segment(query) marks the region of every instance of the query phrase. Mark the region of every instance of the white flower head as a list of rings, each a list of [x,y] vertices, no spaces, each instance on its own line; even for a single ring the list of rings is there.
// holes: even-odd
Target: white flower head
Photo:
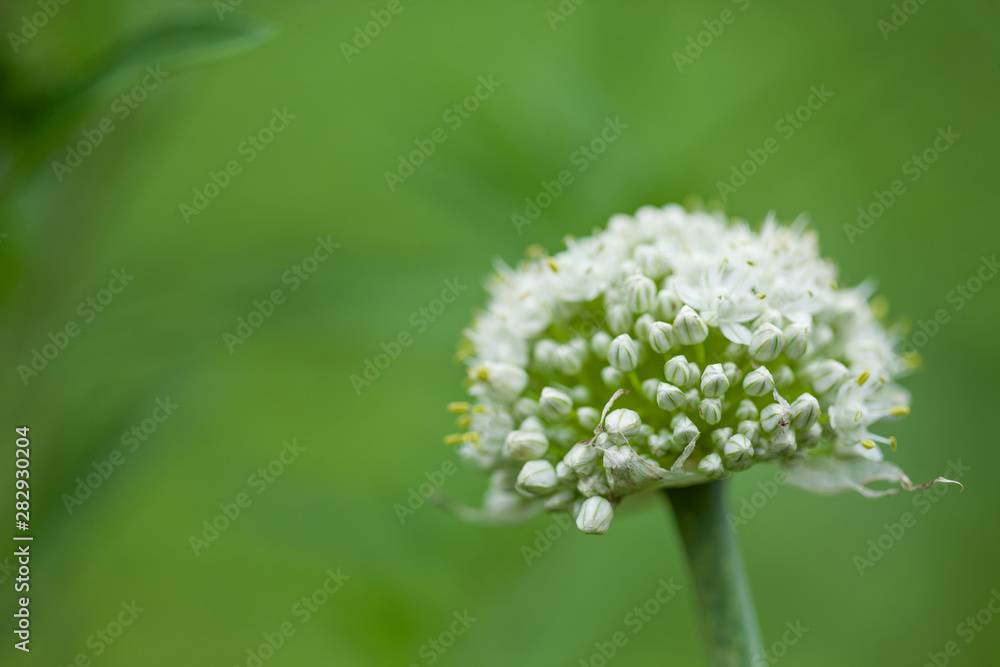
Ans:
[[[450,406],[464,432],[446,438],[468,462],[494,472],[482,510],[462,509],[462,516],[490,521],[521,519],[537,511],[572,511],[582,531],[599,535],[607,530],[616,506],[627,496],[648,489],[703,483],[767,461],[784,467],[791,483],[824,493],[852,489],[871,496],[893,491],[869,488],[874,481],[894,483],[896,490],[916,488],[897,467],[883,460],[880,444],[897,444],[884,430],[885,424],[908,412],[909,397],[893,380],[909,367],[895,349],[896,341],[867,306],[873,292],[869,283],[853,289],[837,288],[835,267],[819,255],[816,235],[799,222],[786,228],[769,216],[756,231],[745,222],[669,204],[662,208],[644,207],[634,217],[619,215],[591,237],[567,239],[567,249],[551,257],[536,251],[516,269],[498,261],[496,275],[487,285],[490,301],[466,331],[462,351],[473,401]]]

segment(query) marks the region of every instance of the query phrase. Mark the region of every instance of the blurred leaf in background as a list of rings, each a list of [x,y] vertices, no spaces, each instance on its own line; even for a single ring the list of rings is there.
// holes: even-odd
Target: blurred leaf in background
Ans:
[[[925,364],[908,381],[915,412],[899,423],[896,461],[918,481],[961,467],[965,489],[872,501],[852,496],[814,497],[785,486],[758,502],[773,479],[766,467],[740,476],[732,500],[768,646],[780,643],[790,624],[808,628],[780,660],[790,666],[923,664],[956,642],[955,665],[992,665],[1000,661],[1000,623],[969,625],[1000,586],[999,492],[990,479],[1000,460],[989,415],[998,398],[997,284],[988,268],[1000,246],[997,216],[998,6],[991,2],[916,3],[557,3],[224,2],[111,1],[62,3],[16,50],[8,34],[23,35],[43,3],[11,0],[0,6],[0,170],[4,184],[0,254],[3,424],[32,426],[32,653],[2,663],[73,664],[81,654],[95,665],[564,665],[599,664],[600,647],[622,630],[629,641],[612,658],[617,665],[700,664],[689,591],[639,616],[665,580],[685,581],[667,512],[654,501],[625,512],[605,538],[588,538],[545,517],[523,526],[493,529],[461,525],[423,500],[430,487],[474,501],[485,483],[439,442],[451,428],[444,404],[463,395],[454,344],[478,305],[493,257],[515,263],[530,243],[558,251],[564,235],[584,235],[616,213],[695,197],[757,223],[770,209],[786,220],[806,211],[847,286],[873,275]],[[169,74],[122,118],[114,100],[140,86],[158,62]],[[52,167],[109,119],[115,126],[69,173]],[[9,573],[0,570],[6,611],[15,609]],[[4,465],[0,496],[13,497],[13,467]],[[452,305],[434,305],[448,285],[462,286]],[[895,538],[905,513],[915,521]]]

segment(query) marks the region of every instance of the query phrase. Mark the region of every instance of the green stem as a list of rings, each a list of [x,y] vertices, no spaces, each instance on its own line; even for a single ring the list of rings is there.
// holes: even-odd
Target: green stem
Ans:
[[[754,667],[762,654],[763,644],[747,576],[736,538],[726,522],[725,481],[716,481],[683,488],[666,489],[666,494],[673,509],[678,530],[684,544],[701,618],[702,633],[709,667]]]

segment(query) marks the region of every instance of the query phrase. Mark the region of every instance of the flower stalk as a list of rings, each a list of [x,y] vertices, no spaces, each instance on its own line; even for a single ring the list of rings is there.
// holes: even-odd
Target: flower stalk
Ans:
[[[726,481],[721,480],[692,486],[665,489],[673,511],[678,532],[683,542],[699,611],[708,667],[755,667],[754,657],[763,656],[763,644],[749,583],[737,540],[727,523],[725,501]]]

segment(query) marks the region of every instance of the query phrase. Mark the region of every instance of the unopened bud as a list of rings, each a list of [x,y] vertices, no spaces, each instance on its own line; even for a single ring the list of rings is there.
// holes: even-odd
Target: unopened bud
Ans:
[[[699,472],[708,477],[720,477],[725,473],[720,455],[716,453],[710,453],[699,462],[697,467]]]
[[[590,534],[606,534],[613,516],[613,508],[608,500],[599,496],[592,496],[583,502],[577,516],[577,526],[582,532]]]
[[[701,391],[706,397],[713,398],[717,398],[723,396],[729,386],[729,380],[724,371],[722,364],[717,363],[707,366],[701,378]]]
[[[762,396],[772,392],[774,388],[774,381],[771,373],[766,367],[760,366],[747,374],[743,382],[743,388],[747,395],[754,396]]]
[[[635,314],[648,312],[652,309],[657,292],[656,284],[649,278],[643,275],[635,275],[626,279],[624,289],[626,302],[630,310]]]
[[[502,453],[511,458],[521,460],[537,459],[544,455],[548,448],[549,444],[545,434],[538,431],[516,430],[507,435]]]
[[[659,310],[660,316],[667,320],[673,320],[680,310],[683,304],[678,295],[671,289],[664,289],[657,293],[657,303]]]
[[[681,389],[674,385],[669,383],[659,383],[656,392],[656,400],[657,404],[661,409],[669,411],[675,410],[685,404],[686,400],[685,394]]]
[[[699,414],[708,424],[713,425],[717,424],[721,419],[722,409],[720,399],[714,398],[706,398],[699,403],[698,408]]]
[[[545,494],[555,489],[558,484],[558,480],[555,469],[549,461],[543,460],[534,460],[526,462],[518,476],[516,488],[522,495],[532,496]]]
[[[749,352],[752,358],[759,362],[767,362],[777,358],[780,354],[786,342],[785,334],[773,324],[767,323],[762,325],[754,332],[749,348]]]
[[[664,374],[667,381],[679,387],[691,386],[697,376],[692,374],[690,366],[686,358],[682,355],[678,355],[667,361],[664,366]]]
[[[566,393],[550,387],[546,387],[542,389],[539,402],[539,409],[541,416],[551,421],[557,421],[563,419],[571,412],[573,405],[572,398]]]
[[[607,356],[609,364],[614,368],[623,372],[629,372],[635,369],[638,364],[639,352],[637,343],[627,334],[623,334],[616,337],[611,343],[609,347]]]
[[[808,393],[802,393],[791,405],[791,424],[796,429],[807,429],[817,422],[821,412],[819,401],[815,397]]]
[[[672,324],[664,322],[654,322],[650,327],[648,339],[651,347],[656,352],[660,354],[666,354],[676,345]]]
[[[607,309],[607,323],[611,333],[618,335],[627,333],[632,327],[634,321],[630,310],[624,305],[616,304]]]
[[[674,332],[679,343],[683,345],[694,345],[703,342],[708,336],[708,327],[696,311],[689,306],[684,305],[680,310],[673,321]]]
[[[605,430],[613,441],[619,444],[625,443],[630,438],[638,434],[641,426],[641,420],[637,412],[629,409],[617,409],[608,414],[605,420],[604,425]]]
[[[804,354],[807,348],[809,333],[809,328],[800,324],[790,324],[784,331],[787,341],[784,350],[784,354],[790,359],[798,359]]]

